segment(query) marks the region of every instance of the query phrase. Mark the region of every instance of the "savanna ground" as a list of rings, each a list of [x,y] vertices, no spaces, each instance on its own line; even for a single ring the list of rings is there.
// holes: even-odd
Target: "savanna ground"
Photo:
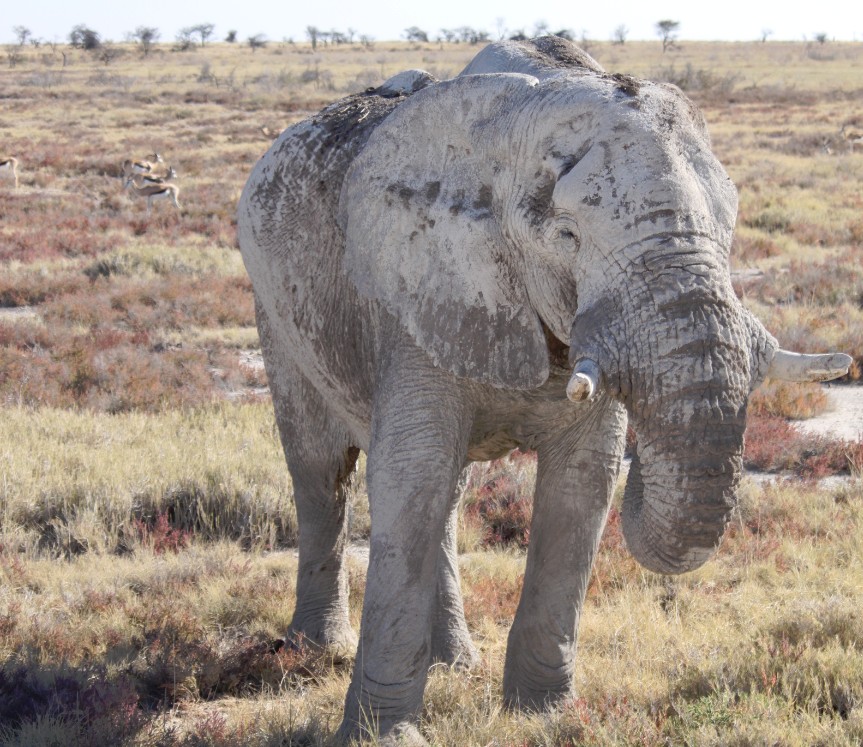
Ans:
[[[0,179],[0,745],[327,745],[338,724],[351,664],[280,645],[293,607],[295,514],[256,350],[251,292],[235,242],[234,208],[249,168],[283,127],[341,95],[376,84],[402,69],[421,66],[441,78],[456,74],[479,48],[462,45],[377,44],[310,49],[302,45],[271,45],[261,50],[218,44],[178,54],[165,45],[143,59],[130,45],[108,62],[77,50],[25,49],[0,72],[0,154],[20,159],[21,188]],[[863,443],[801,434],[788,420],[814,416],[828,405],[822,387],[767,384],[752,403],[746,458],[749,468],[778,474],[769,484],[746,478],[739,511],[715,560],[680,579],[643,572],[627,554],[612,510],[581,623],[576,697],[549,715],[519,715],[501,710],[500,687],[506,632],[517,602],[528,536],[534,463],[529,454],[473,467],[460,536],[466,613],[483,661],[469,676],[436,667],[430,675],[421,730],[436,745],[860,745],[863,733]],[[663,55],[657,43],[591,44],[590,51],[607,69],[676,82],[703,107],[718,155],[740,189],[740,213],[732,260],[737,291],[787,348],[848,351],[857,362],[845,387],[857,386],[863,358],[863,145],[854,153],[839,134],[842,125],[863,127],[863,44],[685,43]],[[158,202],[150,213],[120,188],[120,163],[156,151],[177,169],[182,212]],[[358,547],[369,532],[362,471],[353,485],[352,533]],[[358,622],[365,572],[362,551],[350,557],[354,621]],[[814,478],[836,474],[848,479],[820,484]]]

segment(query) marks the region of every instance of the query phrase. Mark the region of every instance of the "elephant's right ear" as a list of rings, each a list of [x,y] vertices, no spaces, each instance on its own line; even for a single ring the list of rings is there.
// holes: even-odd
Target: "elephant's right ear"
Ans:
[[[498,217],[505,198],[494,185],[498,165],[485,146],[489,139],[506,140],[507,116],[527,100],[538,81],[526,75],[498,74],[462,77],[424,88],[403,103],[375,130],[347,173],[341,197],[340,222],[346,234],[345,270],[363,296],[377,300],[396,317],[436,364],[455,374],[499,386],[529,389],[541,385],[549,375],[548,352],[539,317],[529,305],[521,271],[501,234]]]

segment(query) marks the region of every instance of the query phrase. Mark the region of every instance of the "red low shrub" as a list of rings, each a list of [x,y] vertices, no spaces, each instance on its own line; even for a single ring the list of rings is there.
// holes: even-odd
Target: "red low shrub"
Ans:
[[[482,472],[474,472],[471,482],[468,486],[468,495],[464,511],[466,519],[482,526],[484,534],[483,544],[487,547],[497,545],[514,545],[525,548],[529,543],[530,523],[532,517],[533,481],[525,479],[525,467],[535,462],[535,455],[514,450],[510,456],[490,462]]]
[[[854,466],[863,465],[863,439],[854,442],[803,434],[785,419],[778,417],[751,417],[747,426],[744,456],[744,464],[749,469],[771,472],[790,471],[802,477],[817,478],[839,474],[848,474]]]
[[[175,554],[188,546],[191,538],[191,533],[185,530],[172,527],[166,512],[159,512],[152,521],[147,522],[141,519],[134,519],[134,527],[140,541],[158,555],[169,553]]]

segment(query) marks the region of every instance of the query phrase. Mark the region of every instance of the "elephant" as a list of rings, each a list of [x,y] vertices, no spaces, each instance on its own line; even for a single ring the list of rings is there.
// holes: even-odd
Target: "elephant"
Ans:
[[[539,40],[488,46],[462,74],[445,82],[411,70],[377,88],[344,98],[283,132],[252,170],[238,206],[238,241],[254,290],[257,324],[279,432],[294,488],[299,528],[297,603],[289,634],[356,656],[339,735],[344,740],[377,732],[383,740],[424,743],[417,728],[430,661],[470,662],[476,657],[461,607],[454,539],[459,476],[469,462],[497,458],[517,447],[537,452],[537,476],[523,589],[508,639],[503,681],[504,702],[512,707],[541,710],[572,694],[578,625],[585,593],[623,458],[627,422],[638,435],[621,508],[624,537],[633,557],[654,573],[677,574],[698,568],[716,551],[737,501],[748,397],[765,377],[821,381],[845,374],[851,360],[840,353],[806,357],[786,351],[736,297],[730,282],[729,253],[737,211],[737,190],[712,152],[704,118],[678,88],[605,73],[593,59],[571,45]],[[371,522],[369,564],[358,640],[348,620],[346,572],[346,486],[361,450],[366,453]]]

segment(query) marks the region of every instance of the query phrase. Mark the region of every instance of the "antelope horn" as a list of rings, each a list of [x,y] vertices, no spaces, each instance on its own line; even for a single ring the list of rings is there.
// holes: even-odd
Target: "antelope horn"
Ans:
[[[772,360],[766,377],[780,380],[801,382],[812,381],[827,381],[847,374],[852,361],[851,357],[843,353],[821,354],[800,354],[779,349]]]
[[[595,396],[599,389],[602,374],[598,364],[589,358],[583,358],[577,362],[567,386],[566,393],[569,400],[573,402],[579,402],[591,399]]]

